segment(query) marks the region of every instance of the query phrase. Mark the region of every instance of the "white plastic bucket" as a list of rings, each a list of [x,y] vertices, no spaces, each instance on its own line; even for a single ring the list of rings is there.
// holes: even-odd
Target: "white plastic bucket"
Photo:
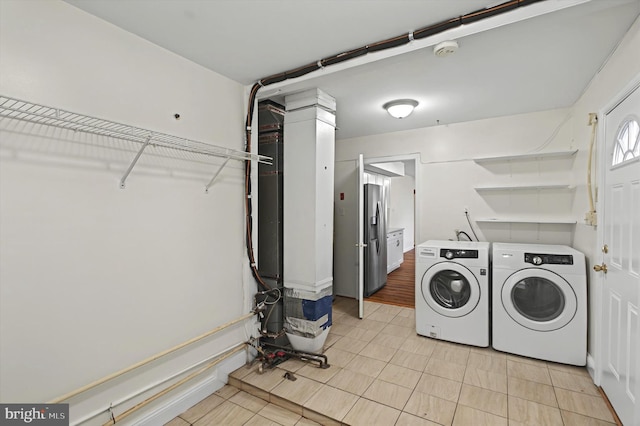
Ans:
[[[323,347],[331,327],[327,327],[324,331],[317,336],[313,338],[305,337],[289,333],[286,334],[293,349],[306,352],[317,353],[323,353]]]

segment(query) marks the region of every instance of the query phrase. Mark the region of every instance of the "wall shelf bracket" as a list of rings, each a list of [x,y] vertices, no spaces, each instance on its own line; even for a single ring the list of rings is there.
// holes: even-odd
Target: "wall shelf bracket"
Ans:
[[[205,188],[205,193],[209,194],[209,189],[213,184],[216,179],[225,167],[230,159],[230,157],[227,157],[220,167],[218,169]]]
[[[151,134],[146,139],[134,158],[125,172],[120,181],[120,188],[124,190],[126,186],[125,184],[127,178],[135,166],[142,154],[145,149],[149,144],[151,140]]]

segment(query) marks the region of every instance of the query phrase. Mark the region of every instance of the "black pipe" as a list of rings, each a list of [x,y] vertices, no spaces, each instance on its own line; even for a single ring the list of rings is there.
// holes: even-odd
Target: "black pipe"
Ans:
[[[246,119],[246,144],[245,148],[246,152],[251,153],[251,129],[255,100],[258,92],[261,87],[284,81],[291,78],[297,78],[315,71],[325,66],[337,64],[370,53],[404,45],[415,39],[422,39],[457,27],[491,17],[525,6],[546,0],[511,0],[489,8],[482,9],[419,29],[411,33],[394,37],[364,46],[323,59],[316,62],[260,79],[251,89],[248,102],[248,111]],[[248,258],[250,262],[253,276],[263,288],[271,289],[262,279],[255,264],[252,241],[251,196],[251,161],[246,159],[245,166],[246,242]]]
[[[414,39],[420,39],[428,37],[462,25],[461,18],[456,18],[446,21],[442,22],[414,31],[413,35]]]

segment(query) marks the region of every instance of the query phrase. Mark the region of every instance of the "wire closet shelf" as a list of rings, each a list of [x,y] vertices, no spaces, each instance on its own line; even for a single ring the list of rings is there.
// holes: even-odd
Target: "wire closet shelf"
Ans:
[[[0,117],[19,120],[42,125],[50,126],[139,143],[141,147],[120,181],[120,187],[124,189],[126,179],[136,164],[146,147],[150,145],[177,151],[224,158],[225,160],[206,187],[207,191],[229,160],[244,161],[248,160],[266,164],[272,164],[272,159],[266,156],[254,154],[171,135],[99,118],[77,113],[18,99],[0,95]]]

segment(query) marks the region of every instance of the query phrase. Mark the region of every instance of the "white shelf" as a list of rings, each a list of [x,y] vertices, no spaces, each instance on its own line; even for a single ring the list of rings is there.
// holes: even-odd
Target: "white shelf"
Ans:
[[[491,157],[475,158],[474,161],[479,164],[486,163],[498,162],[521,161],[527,161],[544,159],[559,158],[570,158],[576,155],[577,150],[571,150],[569,151],[547,152],[518,155],[503,156]]]
[[[562,218],[542,218],[544,219],[536,218],[486,218],[482,219],[476,219],[476,222],[481,223],[502,223],[507,224],[511,223],[520,224],[550,224],[571,225],[575,225],[578,221]]]
[[[538,190],[572,190],[576,187],[566,184],[554,184],[552,185],[522,185],[500,186],[491,186],[475,187],[474,189],[479,192],[502,191],[515,191]]]
[[[140,147],[120,182],[120,187],[125,188],[125,181],[148,145],[164,148],[169,152],[173,152],[176,159],[182,159],[185,153],[214,157],[225,158],[224,162],[216,171],[205,189],[209,188],[229,160],[248,161],[256,161],[262,163],[271,164],[271,158],[246,152],[170,135],[98,118],[0,95],[0,117],[12,119],[85,133],[138,143]]]

